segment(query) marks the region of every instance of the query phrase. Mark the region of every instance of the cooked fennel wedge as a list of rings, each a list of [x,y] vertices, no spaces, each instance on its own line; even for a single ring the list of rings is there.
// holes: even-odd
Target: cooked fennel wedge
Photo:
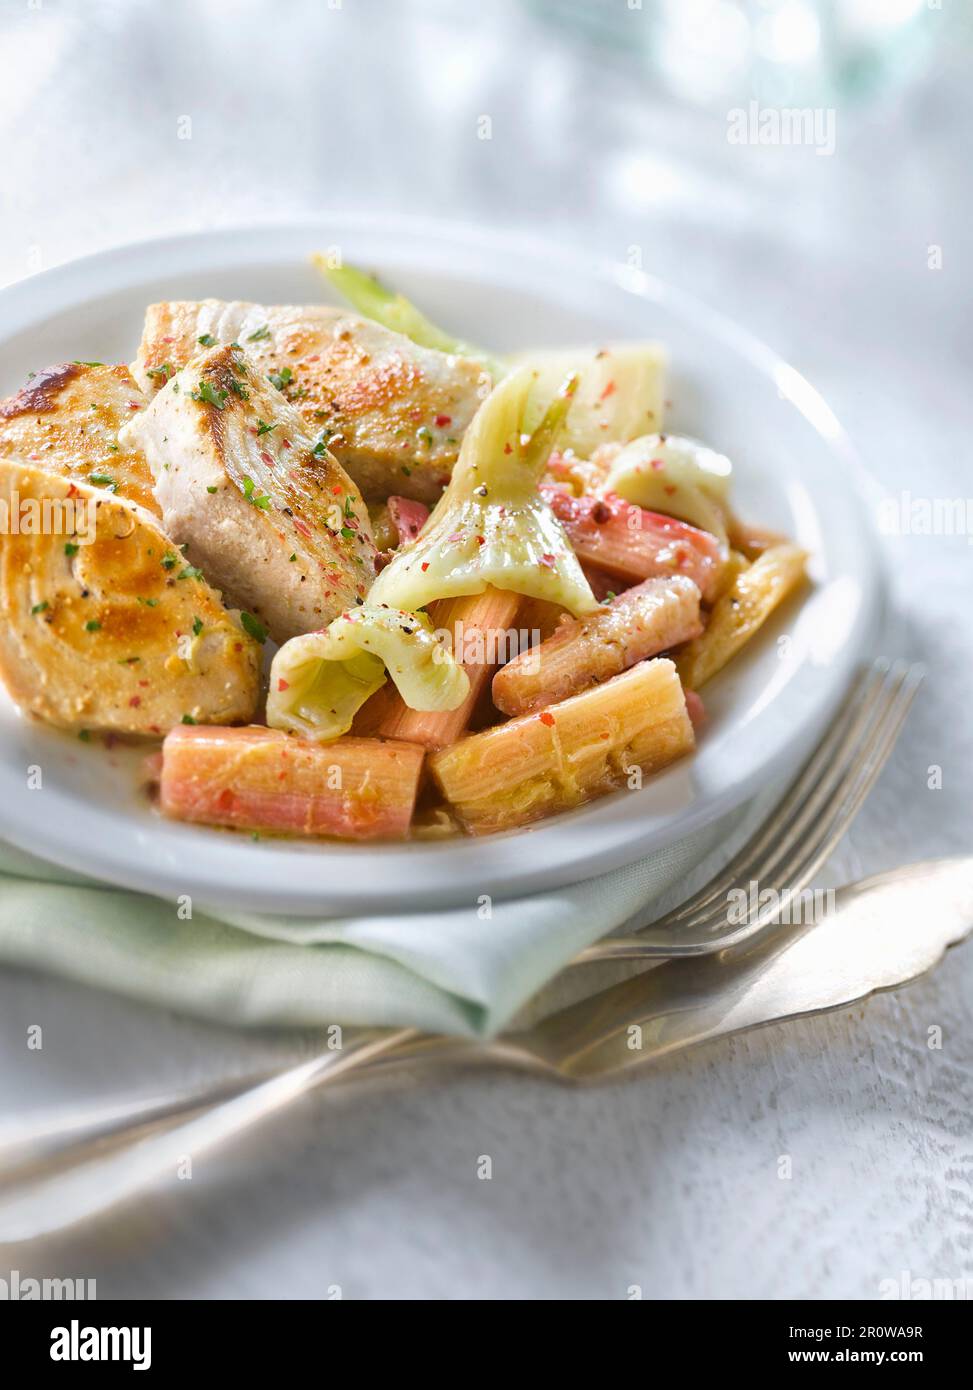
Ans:
[[[538,490],[539,480],[567,413],[578,381],[572,377],[549,403],[532,435],[524,430],[535,395],[536,374],[526,366],[504,380],[480,407],[466,434],[450,484],[415,542],[397,553],[375,581],[368,602],[414,611],[435,600],[482,593],[488,586],[559,604],[576,616],[592,611],[597,603],[562,526]]]
[[[528,367],[538,375],[534,399],[550,398],[566,375],[579,374],[579,385],[559,437],[558,446],[563,453],[571,449],[578,458],[588,460],[597,448],[607,443],[625,443],[663,427],[664,402],[667,355],[660,343],[648,342],[596,349],[543,350],[517,354],[516,365]]]
[[[634,440],[619,451],[611,464],[603,489],[643,508],[676,517],[725,540],[732,466],[729,459],[693,439],[655,433]]]
[[[402,334],[418,345],[448,354],[471,358],[482,363],[496,382],[510,369],[502,360],[483,349],[452,336],[429,320],[420,310],[401,294],[388,288],[374,275],[350,265],[332,266],[325,254],[317,253],[312,256],[312,262],[359,313],[393,331]]]
[[[335,739],[349,730],[356,712],[375,691],[385,684],[387,670],[406,704],[413,709],[429,711],[451,710],[462,704],[469,691],[469,679],[426,615],[369,604],[339,616],[326,630],[293,638],[279,649],[272,662],[266,719],[272,728],[285,729],[319,741]]]

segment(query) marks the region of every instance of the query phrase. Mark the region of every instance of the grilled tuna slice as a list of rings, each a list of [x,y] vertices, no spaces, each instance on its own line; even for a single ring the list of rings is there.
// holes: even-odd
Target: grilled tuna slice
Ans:
[[[147,309],[142,340],[132,372],[148,391],[163,385],[167,371],[182,368],[206,345],[237,343],[253,356],[262,374],[272,374],[315,434],[328,444],[369,501],[396,494],[433,504],[450,477],[464,432],[492,381],[480,362],[418,346],[408,338],[340,308],[325,305],[275,306],[209,300],[154,304]]]
[[[117,433],[147,402],[127,367],[75,362],[55,366],[35,374],[21,391],[0,403],[0,457],[19,457],[46,471],[107,489],[161,515],[152,492],[152,475],[141,452],[120,446]]]
[[[12,460],[0,460],[0,627],[0,674],[15,702],[34,715],[61,728],[160,736],[180,722],[225,723],[252,719],[259,697],[260,650],[197,571],[192,571],[149,513],[126,500]]]
[[[277,642],[325,627],[337,615],[363,600],[375,576],[375,551],[367,510],[357,487],[323,444],[314,445],[300,416],[248,355],[238,348],[222,346],[209,349],[173,377],[125,431],[125,439],[143,448],[155,478],[155,494],[162,507],[166,529],[232,604],[257,616]]]

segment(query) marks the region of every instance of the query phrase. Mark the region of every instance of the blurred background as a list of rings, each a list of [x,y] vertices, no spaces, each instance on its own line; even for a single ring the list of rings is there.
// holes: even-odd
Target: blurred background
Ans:
[[[519,229],[601,258],[634,262],[720,308],[766,339],[822,389],[887,495],[908,489],[932,498],[970,494],[972,45],[969,0],[310,0],[0,0],[4,65],[0,93],[0,284],[130,239],[242,223],[287,221],[341,209]],[[577,1097],[506,1078],[480,1078],[363,1107],[311,1108],[254,1157],[231,1155],[222,1182],[151,1208],[100,1244],[85,1236],[33,1262],[99,1277],[99,1294],[321,1296],[336,1278],[354,1296],[617,1296],[633,1280],[650,1296],[875,1296],[875,1278],[841,1212],[857,1212],[884,1270],[960,1272],[969,1257],[969,1228],[947,1213],[964,1129],[946,1098],[904,1154],[887,1146],[923,1103],[909,1091],[896,1111],[896,997],[869,1006],[875,1029],[838,1019],[755,1036],[654,1073],[650,1085]],[[886,537],[899,626],[895,653],[927,661],[931,677],[893,765],[834,861],[833,882],[958,846],[973,768],[970,537]],[[0,978],[0,1043],[43,1012],[59,1042],[37,1064],[37,1104],[66,1096],[186,1083],[266,1061],[273,1047],[98,997],[49,979]],[[809,1200],[771,1211],[754,1181],[751,1142],[800,1139]],[[456,1175],[493,1143],[507,1155],[508,1183],[472,1184]],[[964,1017],[955,965],[937,977],[942,1016]],[[930,761],[948,769],[943,791],[915,807],[915,786]],[[22,1068],[0,1071],[0,1102],[22,1102]]]

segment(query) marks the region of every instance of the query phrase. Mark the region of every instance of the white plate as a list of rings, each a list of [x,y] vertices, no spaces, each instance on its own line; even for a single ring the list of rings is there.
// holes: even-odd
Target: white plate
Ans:
[[[378,269],[430,314],[471,340],[506,349],[654,336],[668,342],[673,362],[669,429],[703,438],[736,461],[736,500],[744,518],[785,531],[812,552],[815,588],[802,604],[790,604],[704,694],[711,719],[696,754],[647,783],[527,830],[484,839],[378,846],[273,841],[167,822],[159,817],[137,789],[138,752],[87,745],[24,719],[0,694],[0,834],[22,848],[105,880],[166,895],[192,894],[199,902],[290,913],[371,909],[402,910],[475,901],[480,893],[509,896],[578,881],[656,851],[733,808],[797,762],[825,726],[870,644],[878,609],[879,572],[867,516],[858,492],[862,471],[831,411],[804,379],[746,333],[686,296],[638,272],[567,256],[554,247],[435,225],[340,217],[309,225],[209,233],[126,246],[39,275],[0,293],[0,393],[16,390],[30,370],[73,358],[127,362],[134,356],[145,304],[155,300],[217,296],[275,303],[328,299],[327,288],[307,262],[310,251],[338,246],[347,259]],[[28,790],[28,767],[42,768],[42,790]]]

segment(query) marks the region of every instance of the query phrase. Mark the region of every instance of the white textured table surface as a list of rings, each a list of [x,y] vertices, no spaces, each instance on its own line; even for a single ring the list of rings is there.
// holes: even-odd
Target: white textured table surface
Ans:
[[[973,117],[966,52],[954,44],[919,90],[858,112],[838,107],[836,153],[728,145],[725,112],[707,118],[645,99],[649,81],[542,32],[513,5],[255,4],[126,4],[1,1],[5,76],[0,92],[0,281],[94,249],[161,232],[357,207],[521,227],[618,258],[638,246],[645,265],[747,322],[821,387],[887,492],[931,499],[973,495],[970,468],[971,293],[969,161],[960,136]],[[634,1284],[648,1297],[877,1297],[882,1279],[973,1277],[973,948],[964,948],[927,981],[846,1013],[707,1047],[617,1087],[578,1094],[522,1078],[484,1075],[311,1100],[251,1146],[209,1163],[128,1218],[38,1248],[0,1251],[0,1270],[96,1277],[100,1296],[231,1297],[386,1297],[624,1297]],[[897,616],[893,651],[926,662],[929,680],[893,762],[821,882],[839,882],[912,859],[969,850],[973,825],[973,538],[963,535],[888,539]],[[294,1041],[246,1039],[30,975],[0,977],[0,1110],[199,1080],[294,1054]],[[26,1050],[27,1027],[43,1024],[43,1052]],[[492,1181],[477,1179],[478,1156],[493,1157]],[[476,138],[481,116],[492,117],[492,140]],[[943,1030],[942,1050],[926,1046],[931,1025]],[[777,1177],[783,1154],[792,1156],[792,1178]],[[942,788],[929,789],[931,766],[942,768]],[[941,247],[942,269],[930,269],[930,247]]]

